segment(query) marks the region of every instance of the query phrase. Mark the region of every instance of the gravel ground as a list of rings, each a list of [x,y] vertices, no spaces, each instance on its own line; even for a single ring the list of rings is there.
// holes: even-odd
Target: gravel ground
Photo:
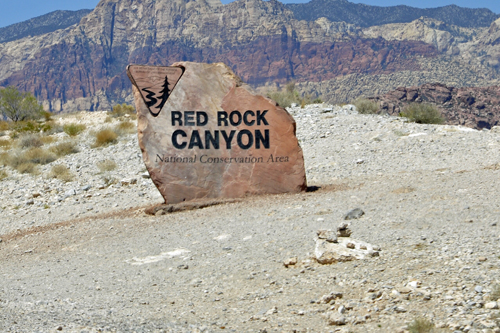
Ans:
[[[65,157],[79,177],[76,182],[66,183],[14,173],[1,182],[3,211],[0,220],[0,331],[12,332],[404,332],[414,319],[425,316],[444,332],[499,332],[498,288],[500,230],[499,211],[500,130],[479,131],[453,126],[421,125],[408,123],[399,118],[356,114],[347,107],[312,105],[290,110],[297,122],[298,136],[304,151],[310,192],[294,195],[261,196],[211,207],[159,216],[145,216],[143,207],[161,202],[160,195],[148,179],[143,178],[144,168],[139,158],[136,137],[124,136],[118,144],[102,149],[90,149],[91,135],[82,136],[80,153]],[[313,258],[316,230],[335,229],[349,210],[360,207],[366,214],[351,222],[352,237],[381,246],[380,257],[321,266]],[[100,189],[103,175],[94,167],[95,161],[113,156],[119,167],[107,176],[120,180],[114,185]],[[282,261],[298,257],[298,263],[286,268]],[[34,193],[39,193],[33,204],[28,204]]]

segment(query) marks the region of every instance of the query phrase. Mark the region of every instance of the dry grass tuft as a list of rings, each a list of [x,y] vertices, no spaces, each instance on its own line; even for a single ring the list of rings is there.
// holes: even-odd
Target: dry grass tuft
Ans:
[[[56,160],[57,159],[54,153],[48,151],[41,148],[31,148],[24,153],[23,156],[26,160],[32,163],[39,164],[47,164],[52,162]]]
[[[117,168],[117,164],[114,161],[110,160],[104,160],[97,163],[97,166],[101,172],[111,171]]]
[[[69,182],[73,180],[75,176],[74,175],[67,167],[61,164],[57,164],[59,165],[54,165],[48,175],[49,178],[53,178],[58,179],[65,182]]]
[[[57,141],[57,138],[49,135],[50,136],[43,136],[39,139],[44,143],[42,144],[50,144]]]
[[[1,181],[8,177],[8,175],[6,171],[2,169],[1,171],[0,169],[0,181]]]
[[[76,136],[78,135],[86,129],[86,126],[82,124],[71,123],[63,126],[63,128],[64,132],[70,136]]]
[[[6,131],[10,129],[10,127],[9,122],[5,121],[0,121],[0,131]]]
[[[17,146],[21,148],[25,148],[42,147],[44,144],[39,134],[24,134],[19,138],[17,142]]]
[[[4,149],[9,149],[11,147],[12,143],[12,141],[7,139],[0,139],[0,147]]]
[[[0,153],[0,165],[5,166],[6,166],[10,165],[11,155],[9,153],[5,152],[4,153]]]
[[[118,134],[114,131],[111,129],[107,128],[102,130],[101,130],[95,134],[96,139],[94,144],[93,147],[101,147],[106,145],[115,143],[117,142]]]
[[[115,132],[116,132],[120,135],[122,135],[131,134],[136,132],[136,126],[133,122],[129,121],[121,121],[115,128]]]
[[[60,157],[79,152],[79,150],[77,147],[75,142],[69,141],[65,141],[51,147],[48,149],[58,157]]]
[[[490,295],[491,299],[494,301],[500,299],[500,284],[495,284],[492,288]]]
[[[17,165],[16,169],[19,173],[23,173],[23,174],[27,173],[36,175],[37,174],[39,173],[38,166],[35,164],[30,162],[26,162],[18,165]]]

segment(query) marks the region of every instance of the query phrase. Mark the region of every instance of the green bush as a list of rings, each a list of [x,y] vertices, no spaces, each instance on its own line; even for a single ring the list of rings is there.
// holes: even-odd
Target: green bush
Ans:
[[[445,120],[438,109],[434,106],[429,104],[423,103],[411,103],[404,108],[400,115],[409,119],[410,121],[422,124],[442,124]]]
[[[127,115],[134,115],[135,113],[135,108],[132,106],[125,103],[121,104],[118,104],[114,106],[112,111],[110,112],[109,113],[110,116],[116,118],[121,117]]]
[[[86,129],[86,126],[82,124],[71,123],[63,126],[63,131],[70,136],[76,136],[82,132]]]
[[[300,96],[298,92],[295,88],[295,82],[290,82],[285,85],[285,89],[273,92],[267,92],[267,96],[276,102],[280,106],[284,108],[289,107],[294,103],[301,104],[301,100]]]
[[[31,93],[27,92],[22,93],[15,87],[10,86],[0,90],[0,113],[5,117],[10,119],[15,122],[31,119],[37,119],[41,117],[44,111],[42,107]]]
[[[358,98],[354,103],[359,114],[377,114],[379,110],[378,104],[375,102],[365,98]]]
[[[94,135],[96,139],[94,144],[93,147],[99,147],[118,142],[117,141],[118,135],[114,130],[107,128],[102,130],[101,130]]]

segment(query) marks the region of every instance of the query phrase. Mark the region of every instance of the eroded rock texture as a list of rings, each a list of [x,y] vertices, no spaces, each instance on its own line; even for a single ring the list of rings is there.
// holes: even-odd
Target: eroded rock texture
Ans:
[[[398,115],[407,104],[414,102],[424,102],[436,105],[446,119],[446,123],[462,125],[478,129],[496,127],[500,122],[500,87],[496,86],[488,87],[474,87],[456,88],[437,83],[427,84],[417,87],[402,87],[383,95],[372,98],[379,103],[381,110],[393,115]]]
[[[146,165],[153,181],[168,204],[204,198],[234,198],[257,194],[300,192],[306,190],[306,181],[303,154],[295,134],[295,121],[288,112],[269,99],[256,94],[233,73],[230,68],[221,63],[211,64],[177,62],[172,67],[182,67],[185,71],[159,113],[151,112],[138,88],[134,86],[134,94],[138,116],[139,142]]]

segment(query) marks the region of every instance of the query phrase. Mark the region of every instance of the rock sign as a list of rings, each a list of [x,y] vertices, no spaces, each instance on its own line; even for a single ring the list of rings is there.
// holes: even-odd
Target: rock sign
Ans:
[[[138,118],[139,144],[143,154],[144,161],[152,179],[167,203],[171,204],[203,198],[235,198],[258,194],[273,194],[304,191],[307,185],[302,151],[295,136],[296,126],[294,119],[287,111],[268,98],[256,94],[246,85],[223,63],[209,64],[185,62],[178,62],[169,67],[159,67],[131,65],[126,69],[132,82]]]

